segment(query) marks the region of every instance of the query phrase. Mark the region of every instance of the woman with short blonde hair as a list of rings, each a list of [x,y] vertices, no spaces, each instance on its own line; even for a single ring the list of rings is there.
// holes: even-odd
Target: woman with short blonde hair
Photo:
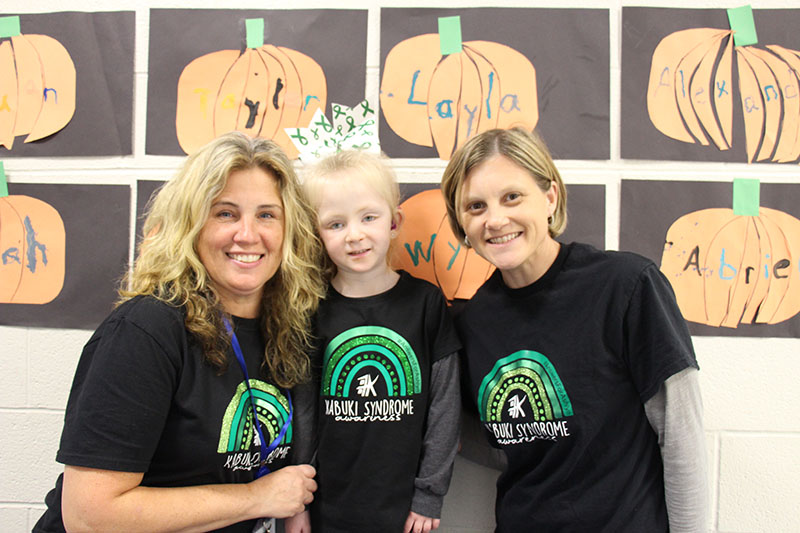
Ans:
[[[581,243],[562,243],[556,240],[566,225],[566,189],[542,139],[527,130],[489,130],[468,140],[452,157],[441,182],[451,226],[458,237],[497,269],[457,315],[456,323],[463,345],[464,392],[478,415],[488,441],[505,452],[507,466],[497,481],[496,519],[498,532],[527,531],[533,526],[544,531],[701,531],[707,528],[708,500],[701,401],[697,377],[697,364],[689,332],[667,279],[651,261],[632,253],[602,251]]]

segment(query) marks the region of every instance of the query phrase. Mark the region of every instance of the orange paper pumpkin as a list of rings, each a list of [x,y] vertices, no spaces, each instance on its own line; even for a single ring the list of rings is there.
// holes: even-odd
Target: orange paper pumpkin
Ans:
[[[424,146],[435,147],[441,159],[448,160],[454,151],[473,135],[490,129],[520,126],[532,131],[538,121],[537,83],[534,66],[523,54],[505,45],[487,41],[472,41],[462,43],[461,52],[442,56],[439,34],[424,34],[404,40],[392,48],[386,57],[380,91],[381,111],[387,123],[395,133],[408,142]]]
[[[690,321],[717,327],[721,326],[735,328],[740,323],[774,324],[789,319],[800,311],[800,220],[781,211],[760,206],[758,216],[735,215],[733,209],[717,208],[700,210],[683,216],[674,222],[668,230],[660,268],[673,286],[682,315]]]
[[[404,216],[404,220],[396,238],[392,262],[394,268],[402,269],[419,278],[424,279],[440,287],[447,300],[471,298],[478,289],[494,270],[493,266],[475,253],[458,242],[453,233],[448,222],[444,200],[440,189],[431,189],[414,195],[401,204]]]
[[[65,271],[65,230],[63,222],[57,210],[45,202],[28,196],[13,195],[0,198],[0,297],[0,303],[41,304],[48,303],[59,294],[63,286]]]
[[[0,34],[0,144],[11,150],[16,136],[27,135],[24,142],[28,143],[48,136],[62,129],[71,119],[75,111],[76,75],[74,64],[67,50],[56,40],[46,35],[20,34],[18,17],[5,17],[5,22],[15,22],[13,30]],[[2,24],[5,29],[10,24]]]
[[[653,125],[665,135],[684,142],[708,145],[711,141],[722,151],[732,146],[733,107],[732,84],[733,52],[735,52],[744,121],[747,161],[770,159],[777,162],[796,161],[800,155],[800,53],[775,45],[769,45],[764,49],[753,46],[733,46],[733,31],[708,28],[696,28],[675,32],[662,39],[653,53],[647,95],[648,112]]]
[[[307,127],[317,108],[325,109],[327,96],[326,78],[322,69],[313,59],[298,51],[283,47],[263,44],[263,34],[259,38],[248,33],[248,45],[256,44],[243,50],[224,50],[204,55],[190,62],[184,69],[179,79],[177,93],[176,130],[180,146],[187,153],[191,153],[221,134],[235,130],[243,132],[252,137],[272,138],[293,159],[299,154],[283,128]]]

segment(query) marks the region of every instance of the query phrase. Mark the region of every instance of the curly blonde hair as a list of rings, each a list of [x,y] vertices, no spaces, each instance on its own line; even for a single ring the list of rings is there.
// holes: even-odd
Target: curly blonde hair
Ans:
[[[290,387],[307,380],[310,375],[310,364],[307,352],[310,346],[310,320],[324,294],[324,283],[320,266],[323,255],[321,243],[316,235],[313,213],[299,184],[291,162],[276,143],[266,139],[252,138],[234,131],[216,139],[188,157],[179,172],[160,189],[149,205],[143,231],[145,236],[139,247],[139,253],[132,272],[119,290],[121,302],[138,295],[148,295],[172,305],[182,307],[185,313],[185,326],[202,344],[206,360],[221,373],[227,368],[231,340],[221,320],[225,313],[206,269],[200,260],[196,248],[198,236],[206,221],[213,201],[223,191],[231,172],[259,167],[276,177],[283,204],[285,219],[281,264],[275,275],[266,283],[262,301],[261,316],[266,335],[264,362],[275,382],[281,387]]]
[[[486,131],[471,138],[454,153],[443,174],[441,186],[451,227],[456,237],[463,243],[466,236],[459,217],[458,204],[463,186],[471,170],[496,155],[504,156],[528,172],[543,192],[549,191],[551,184],[555,183],[557,190],[557,201],[555,210],[548,224],[549,235],[554,238],[563,233],[567,224],[567,191],[564,183],[548,149],[544,142],[536,133],[519,127],[508,129],[495,129]]]

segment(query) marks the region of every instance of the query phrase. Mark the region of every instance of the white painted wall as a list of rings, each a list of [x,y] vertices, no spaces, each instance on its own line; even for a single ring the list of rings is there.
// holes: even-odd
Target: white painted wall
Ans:
[[[694,339],[700,365],[713,505],[710,532],[800,532],[800,480],[800,391],[795,378],[800,375],[800,339],[768,339],[698,337]],[[43,499],[62,467],[54,461],[63,421],[63,412],[78,356],[91,331],[0,326],[0,532],[29,531],[44,509]],[[131,0],[124,2],[105,0],[2,0],[2,13],[129,10],[136,10],[134,155],[125,157],[85,158],[9,158],[4,160],[10,182],[126,184],[132,186],[132,213],[135,207],[135,179],[167,179],[182,158],[144,155],[147,72],[148,9],[152,7],[222,7],[224,3],[207,0]],[[734,177],[753,177],[768,183],[800,183],[800,171],[793,165],[627,161],[620,160],[620,23],[622,2],[593,0],[538,3],[500,0],[505,7],[568,7],[609,8],[611,55],[611,158],[607,161],[558,161],[567,182],[607,185],[607,246],[614,249],[618,244],[620,179],[729,180]],[[446,504],[441,530],[450,532],[490,531],[493,525],[493,472],[460,458]],[[422,6],[429,3],[398,0],[379,2],[340,0],[335,7],[369,9],[367,94],[376,98],[378,87],[380,7]],[[399,160],[395,162],[402,181],[438,181],[444,164],[431,160]],[[330,8],[329,1],[299,0],[287,2],[241,0],[234,5],[240,8]],[[626,3],[659,7],[738,7],[711,1],[672,0]],[[800,8],[796,0],[753,0],[753,8]],[[480,6],[496,3],[477,0],[437,1],[439,7]]]

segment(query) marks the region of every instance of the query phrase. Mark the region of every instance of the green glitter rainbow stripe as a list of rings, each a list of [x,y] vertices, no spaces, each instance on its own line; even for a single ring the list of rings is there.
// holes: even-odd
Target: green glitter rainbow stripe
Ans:
[[[353,379],[360,370],[369,366],[377,369],[385,382],[389,396],[406,396],[420,393],[422,388],[421,372],[414,350],[402,336],[387,328],[376,326],[361,326],[344,331],[333,339],[326,348],[324,356],[324,371],[322,381],[322,394],[328,396],[349,397]]]
[[[231,401],[226,409],[223,419],[217,453],[233,452],[250,449],[254,439],[255,429],[253,425],[246,384],[242,381],[237,388]],[[278,435],[289,415],[289,404],[287,399],[278,388],[259,380],[251,379],[250,383],[256,406],[256,411],[258,418],[262,424],[262,430],[268,446]],[[291,424],[280,443],[284,445],[292,442],[292,429]]]
[[[478,405],[482,422],[496,422],[502,420],[502,408],[512,391],[521,391],[526,395],[533,409],[533,418],[537,421],[552,420],[574,415],[571,402],[555,368],[546,356],[534,351],[521,350],[498,361],[482,381],[478,394]]]

